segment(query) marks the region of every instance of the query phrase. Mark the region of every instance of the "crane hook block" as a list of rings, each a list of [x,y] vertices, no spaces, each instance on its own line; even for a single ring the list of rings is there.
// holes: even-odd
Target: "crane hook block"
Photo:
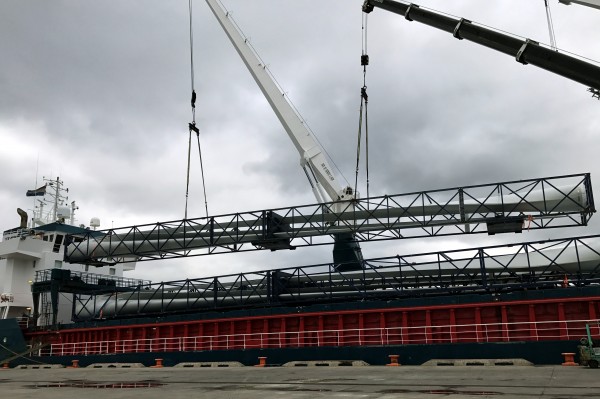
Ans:
[[[361,56],[361,66],[365,66],[369,65],[369,56],[365,54],[364,54],[362,55]]]

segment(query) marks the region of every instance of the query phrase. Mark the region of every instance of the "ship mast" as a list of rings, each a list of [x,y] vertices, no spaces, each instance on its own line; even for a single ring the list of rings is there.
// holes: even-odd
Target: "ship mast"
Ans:
[[[72,204],[67,217],[66,212],[61,212],[61,208],[64,207],[68,198],[68,188],[64,188],[64,182],[58,177],[55,179],[48,179],[43,177],[46,187],[50,187],[54,189],[45,190],[42,198],[38,200],[40,205],[36,205],[33,210],[32,228],[42,225],[55,222],[60,219],[69,219],[70,224],[74,223],[74,207],[76,210],[76,206]],[[53,208],[47,212],[43,211],[46,206],[50,206]]]
[[[54,201],[53,216],[52,218],[54,221],[57,220],[57,212],[59,200],[61,182],[59,177],[57,177],[55,183],[55,190]],[[50,183],[51,187],[54,184]]]

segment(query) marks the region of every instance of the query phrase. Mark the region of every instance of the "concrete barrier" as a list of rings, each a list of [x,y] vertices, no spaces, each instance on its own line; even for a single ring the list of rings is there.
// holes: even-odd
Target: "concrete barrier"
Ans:
[[[14,368],[16,369],[52,369],[63,368],[66,366],[59,364],[41,364],[37,365],[19,365]]]
[[[464,366],[468,367],[479,366],[533,366],[533,364],[525,359],[518,358],[516,359],[432,359],[422,364],[422,366]]]
[[[89,365],[85,368],[141,368],[146,367],[141,363],[94,363]]]
[[[233,361],[229,361],[225,362],[188,362],[180,363],[172,367],[179,368],[195,368],[218,367],[241,367],[245,366],[242,363]]]
[[[355,366],[353,367],[362,366],[369,366],[369,364],[361,360],[321,360],[317,361],[294,361],[283,364],[283,367],[330,367],[334,367]]]

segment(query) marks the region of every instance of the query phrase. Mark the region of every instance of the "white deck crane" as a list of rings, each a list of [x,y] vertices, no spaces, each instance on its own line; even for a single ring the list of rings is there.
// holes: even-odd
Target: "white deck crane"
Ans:
[[[351,200],[355,198],[352,188],[343,186],[330,166],[321,147],[311,131],[307,127],[287,100],[285,95],[271,77],[266,67],[256,55],[246,38],[241,34],[229,16],[229,13],[224,10],[217,0],[205,0],[209,6],[253,77],[301,156],[301,165],[308,177],[318,202],[344,201]]]
[[[333,169],[329,164],[324,151],[313,134],[307,127],[273,79],[265,65],[259,58],[218,0],[205,0],[210,8],[272,108],[300,155],[300,163],[311,185],[314,195],[319,203],[332,202],[338,202],[340,206],[336,208],[335,203],[333,209],[337,211],[348,210],[348,202],[355,200],[357,196],[353,188],[341,184]],[[352,234],[335,234],[334,257],[334,264],[346,264],[348,268],[358,268],[362,257],[361,251]]]

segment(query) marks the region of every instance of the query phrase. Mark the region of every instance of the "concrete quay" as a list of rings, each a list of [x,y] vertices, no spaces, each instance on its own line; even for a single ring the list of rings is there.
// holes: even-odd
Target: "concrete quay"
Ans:
[[[402,366],[396,367],[362,366],[358,367],[178,367],[162,368],[132,367],[90,368],[0,369],[0,391],[3,397],[14,399],[38,397],[51,399],[78,398],[129,398],[140,395],[145,399],[206,398],[239,398],[250,399],[277,398],[294,399],[305,398],[352,399],[379,398],[383,399],[400,398],[467,398],[482,397],[563,399],[567,398],[600,397],[600,370],[581,367],[549,366]]]

